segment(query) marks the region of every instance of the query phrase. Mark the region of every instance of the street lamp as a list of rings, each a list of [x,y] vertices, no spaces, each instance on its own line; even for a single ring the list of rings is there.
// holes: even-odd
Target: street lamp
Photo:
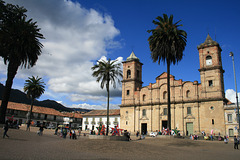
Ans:
[[[238,96],[237,88],[236,77],[235,71],[234,58],[233,52],[229,52],[231,53],[228,55],[232,57],[233,65],[234,76],[235,84],[236,95],[237,109],[237,113],[238,117],[237,115],[237,121],[239,126],[238,127],[238,135],[240,135],[240,124],[239,111]]]

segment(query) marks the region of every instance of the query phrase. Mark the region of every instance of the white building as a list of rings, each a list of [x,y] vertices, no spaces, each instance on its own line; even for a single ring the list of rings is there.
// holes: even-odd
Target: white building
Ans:
[[[226,130],[226,134],[230,136],[231,137],[235,135],[238,135],[238,130],[237,132],[238,124],[238,120],[237,122],[238,117],[237,110],[237,105],[233,103],[231,104],[224,105],[226,106],[224,108],[225,112],[225,118]]]
[[[41,124],[45,126],[51,126],[55,127],[61,124],[67,124],[74,128],[81,128],[82,126],[82,117],[80,113],[58,112],[60,111],[55,110],[55,109],[37,106],[33,106],[32,115],[32,125],[37,126]],[[30,112],[30,108],[31,106],[27,104],[11,102],[8,102],[8,105],[6,113],[6,120],[9,119],[13,119],[16,124],[25,124],[27,123]],[[64,122],[64,117],[68,119],[68,123]],[[0,102],[1,104],[1,99]]]
[[[82,129],[85,130],[93,130],[97,131],[97,127],[101,126],[99,125],[101,124],[106,126],[107,124],[107,110],[95,110],[82,114],[83,120]],[[111,109],[113,110],[109,110],[109,130],[110,132],[112,127],[113,128],[118,125],[119,129],[120,127],[120,110],[118,109]]]

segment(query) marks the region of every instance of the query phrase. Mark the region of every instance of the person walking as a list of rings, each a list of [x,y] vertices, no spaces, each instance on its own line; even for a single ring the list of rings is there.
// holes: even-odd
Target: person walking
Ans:
[[[40,133],[39,131],[39,136],[42,136],[43,134],[43,132],[44,128],[42,124],[39,129]]]
[[[9,120],[7,120],[4,126],[4,132],[3,137],[4,139],[6,135],[9,139],[9,136],[7,134],[9,128],[8,121]]]
[[[236,136],[234,136],[234,149],[238,149],[238,140]]]

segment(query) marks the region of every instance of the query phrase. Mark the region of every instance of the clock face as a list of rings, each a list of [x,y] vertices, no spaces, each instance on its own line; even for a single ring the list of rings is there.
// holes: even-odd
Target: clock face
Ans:
[[[212,65],[212,59],[207,59],[206,61],[206,65]]]

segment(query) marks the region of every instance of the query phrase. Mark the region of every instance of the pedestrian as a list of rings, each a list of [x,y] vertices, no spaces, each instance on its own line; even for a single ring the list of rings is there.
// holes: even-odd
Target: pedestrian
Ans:
[[[72,139],[77,139],[76,136],[76,131],[74,129],[72,132]]]
[[[213,141],[213,137],[211,133],[210,139],[211,137],[212,142]]]
[[[8,121],[9,120],[7,120],[4,126],[4,132],[3,137],[4,139],[6,135],[9,139],[9,136],[7,134],[9,128]]]
[[[137,138],[139,135],[139,131],[137,131],[136,136]]]
[[[72,131],[70,129],[69,134],[71,140],[72,137]]]
[[[39,131],[39,136],[42,136],[43,134],[43,132],[44,128],[42,124],[39,129],[40,133]]]
[[[234,149],[238,149],[238,140],[236,136],[234,136]]]

